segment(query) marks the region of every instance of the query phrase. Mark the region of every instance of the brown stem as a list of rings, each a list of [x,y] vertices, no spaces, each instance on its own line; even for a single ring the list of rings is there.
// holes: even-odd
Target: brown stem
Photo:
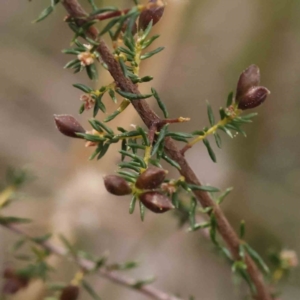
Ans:
[[[182,300],[182,299],[168,294],[156,288],[151,285],[145,285],[138,288],[135,287],[137,280],[118,274],[117,272],[108,270],[103,268],[98,270],[97,272],[100,276],[109,280],[115,283],[137,291],[138,292],[149,297],[150,298],[158,300]],[[35,243],[38,244],[46,250],[53,254],[60,256],[68,256],[68,251],[64,248],[53,244],[48,241],[44,242],[39,242],[32,236],[27,233],[18,227],[12,224],[0,224],[10,230],[23,237],[25,237]],[[91,271],[95,270],[96,264],[92,261],[78,257],[73,257],[74,260],[83,271]]]
[[[218,230],[223,239],[226,243],[234,259],[239,260],[239,250],[240,240],[220,208],[206,192],[196,190],[194,193],[203,208],[212,207],[216,218]],[[136,85],[132,83],[130,79],[125,77],[118,62],[115,59],[105,42],[101,40],[97,50],[106,64],[111,75],[114,79],[118,87],[124,91],[136,94],[141,94]],[[165,150],[169,157],[177,162],[181,168],[180,174],[185,177],[186,182],[190,184],[202,185],[182,154],[177,148],[171,138],[167,137],[165,140]],[[245,262],[250,276],[256,288],[256,300],[272,300],[269,290],[265,283],[261,273],[252,259],[246,254]],[[141,100],[132,101],[132,104],[147,127],[151,128],[153,124],[157,124],[161,122],[161,120],[149,106],[146,101],[141,99]],[[62,3],[65,7],[70,15],[76,18],[86,14],[79,4],[77,0],[62,0]],[[94,27],[88,32],[92,38],[96,38],[97,36],[95,27]]]
[[[186,144],[180,151],[181,155],[183,155],[184,157],[185,152],[192,147],[190,146],[192,145]]]

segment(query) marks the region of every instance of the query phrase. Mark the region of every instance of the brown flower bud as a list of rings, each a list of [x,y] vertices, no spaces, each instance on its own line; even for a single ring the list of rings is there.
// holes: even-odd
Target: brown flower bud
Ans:
[[[171,201],[168,197],[163,194],[156,192],[152,191],[154,192],[148,192],[144,193],[139,196],[140,201],[150,210],[155,213],[163,213],[170,210],[174,208],[174,207]]]
[[[137,179],[136,183],[136,187],[140,189],[153,189],[158,187],[164,180],[166,176],[166,171],[160,168],[153,166],[151,166],[140,175]]]
[[[9,295],[17,293],[20,290],[28,286],[29,280],[29,279],[16,273],[16,271],[14,269],[10,268],[5,268],[3,275],[3,276],[5,279],[5,280],[2,287],[2,293],[5,294],[9,294]]]
[[[63,134],[70,137],[77,138],[81,138],[76,135],[76,133],[85,133],[86,131],[74,117],[70,115],[54,115],[55,123],[56,125],[58,130]]]
[[[259,86],[260,87],[256,87],[250,88],[250,90],[245,94],[241,97],[238,103],[238,108],[243,110],[257,107],[258,106],[264,102],[267,97],[270,93],[270,92],[267,88]]]
[[[62,300],[77,300],[79,295],[79,287],[74,285],[68,285],[63,289],[59,299]]]
[[[114,195],[121,196],[131,194],[132,190],[131,188],[125,179],[119,176],[115,175],[109,175],[104,178],[104,184],[108,192]]]
[[[238,85],[237,83],[236,97],[236,101],[238,104],[240,100],[243,95],[244,95],[248,92],[250,88],[258,86],[260,82],[260,71],[257,65],[250,65],[247,69],[243,71],[239,78]]]
[[[160,20],[164,12],[164,5],[161,0],[150,0],[149,3],[156,3],[157,5],[150,6],[150,8],[148,8],[142,11],[139,18],[139,29],[145,30],[152,19],[153,25],[153,26]]]

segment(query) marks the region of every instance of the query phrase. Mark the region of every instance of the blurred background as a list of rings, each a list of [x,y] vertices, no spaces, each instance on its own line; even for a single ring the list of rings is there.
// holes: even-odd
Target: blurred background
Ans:
[[[25,167],[37,178],[23,189],[22,199],[6,209],[5,213],[35,219],[33,225],[27,225],[25,229],[36,234],[48,232],[62,233],[81,248],[97,255],[109,249],[111,262],[137,260],[141,262],[140,267],[129,275],[143,278],[153,275],[157,277],[156,286],[187,298],[191,295],[204,300],[228,300],[243,299],[247,289],[244,285],[236,285],[228,264],[213,251],[212,245],[199,234],[186,233],[186,228],[178,229],[178,222],[171,213],[161,215],[147,214],[145,222],[141,223],[138,213],[128,215],[129,199],[110,196],[104,191],[102,177],[116,171],[117,148],[100,161],[87,161],[93,149],[85,147],[81,141],[69,139],[57,132],[53,120],[53,114],[65,113],[74,115],[89,129],[87,120],[92,116],[89,111],[78,117],[80,91],[72,87],[73,83],[91,84],[84,73],[77,75],[62,68],[70,58],[62,54],[61,49],[69,47],[72,34],[63,21],[64,9],[59,5],[51,16],[39,24],[30,24],[51,1],[22,1],[12,0],[2,2],[0,13],[1,57],[0,80],[0,170],[2,179],[8,166]],[[151,84],[158,90],[172,117],[191,117],[191,123],[173,126],[174,130],[191,131],[208,125],[205,100],[209,100],[215,111],[225,104],[227,94],[234,89],[239,75],[248,65],[254,63],[260,66],[263,84],[272,91],[265,104],[256,110],[259,114],[252,125],[244,127],[249,137],[238,136],[232,140],[224,136],[222,150],[216,150],[218,164],[213,164],[202,144],[197,145],[187,153],[187,158],[202,181],[223,189],[234,185],[234,190],[223,205],[226,214],[237,230],[241,219],[247,223],[247,241],[265,257],[271,249],[287,248],[300,252],[299,184],[300,172],[299,116],[300,108],[300,1],[252,0],[169,0],[163,20],[154,28],[162,36],[154,45],[167,47],[163,52],[143,64],[142,75],[153,75],[155,79]],[[90,281],[104,300],[143,300],[147,298],[135,292],[115,285],[98,277],[91,277]],[[300,299],[300,272],[296,270],[280,289],[284,292],[280,299],[291,300]],[[10,262],[9,247],[16,237],[1,228],[0,241],[2,266]],[[69,282],[73,277],[76,268],[58,259],[52,259],[59,273],[52,278]],[[40,282],[35,282],[30,288],[12,299],[43,299],[44,288]],[[140,124],[137,114],[130,108],[112,124],[130,128],[130,124]],[[125,8],[133,4],[128,0],[98,0],[104,5],[118,5]],[[112,82],[109,75],[102,71],[98,86]],[[116,109],[108,98],[108,114]],[[144,84],[143,91],[149,91],[149,85]],[[84,293],[80,299],[90,299]],[[148,101],[155,106],[154,99]]]

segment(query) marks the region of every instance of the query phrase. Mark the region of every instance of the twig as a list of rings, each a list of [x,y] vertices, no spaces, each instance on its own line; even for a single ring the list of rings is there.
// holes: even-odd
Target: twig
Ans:
[[[226,243],[234,259],[240,260],[239,251],[240,239],[228,221],[223,212],[220,208],[207,193],[199,190],[195,190],[194,193],[203,208],[211,207],[216,219],[218,230],[223,239]],[[133,84],[131,80],[125,77],[119,64],[115,59],[105,42],[101,40],[97,49],[106,65],[108,66],[108,70],[115,81],[117,86],[123,91],[140,95],[137,85]],[[165,151],[171,158],[179,164],[181,169],[180,173],[185,179],[188,184],[202,185],[201,184],[194,172],[171,138],[166,136],[165,141]],[[246,254],[245,261],[249,274],[256,288],[256,300],[272,300],[269,290],[265,283],[261,273],[252,259]],[[132,104],[147,127],[151,128],[153,124],[157,124],[161,122],[161,120],[149,106],[146,101],[141,99],[142,100],[132,101]],[[77,0],[62,0],[62,3],[70,15],[75,18],[79,18],[87,15],[80,5]],[[94,26],[89,28],[89,34],[93,39],[98,39],[98,31]]]
[[[182,299],[168,294],[150,285],[141,285],[141,287],[135,287],[138,281],[132,278],[126,277],[115,272],[104,269],[99,269],[97,272],[98,275],[111,281],[115,283],[134,290],[150,298],[158,300],[182,300]],[[39,242],[35,239],[32,236],[13,224],[1,224],[1,225],[19,235],[26,238],[39,245],[53,254],[60,256],[64,256],[68,255],[68,251],[64,248],[56,245],[48,241],[44,242]],[[95,270],[96,264],[92,261],[82,258],[78,257],[74,259],[80,268],[85,271],[91,271]]]

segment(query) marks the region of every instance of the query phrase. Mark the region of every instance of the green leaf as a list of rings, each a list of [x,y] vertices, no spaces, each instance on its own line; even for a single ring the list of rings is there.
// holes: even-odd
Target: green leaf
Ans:
[[[104,144],[97,158],[97,160],[100,160],[106,153],[110,145],[111,144]]]
[[[207,192],[219,192],[220,190],[218,188],[210,186],[206,186],[202,185],[201,186],[197,185],[190,184],[186,185],[192,190],[199,190]]]
[[[152,36],[150,39],[144,42],[143,41],[142,48],[143,49],[144,49],[150,46],[156,39],[160,37],[161,36],[157,34],[157,35]]]
[[[179,164],[175,161],[171,159],[171,158],[164,154],[163,153],[162,158],[172,166],[178,169],[179,170],[181,170],[181,168]]]
[[[129,49],[119,46],[118,49],[120,51],[124,53],[128,56],[130,57],[128,58],[134,58],[135,54],[134,52]]]
[[[243,219],[240,224],[240,238],[243,239],[245,235],[245,222]]]
[[[64,235],[60,234],[59,237],[59,238],[70,253],[75,257],[77,257],[77,251],[75,247],[70,243]]]
[[[160,52],[164,50],[164,47],[160,47],[152,51],[146,53],[142,55],[141,56],[141,60],[143,60],[147,59]]]
[[[191,229],[193,229],[195,225],[196,219],[195,221],[195,216],[197,204],[197,201],[195,197],[192,197],[191,200],[189,214],[189,220]]]
[[[164,116],[166,119],[169,115],[165,105],[160,98],[157,92],[154,88],[151,88],[151,91],[153,95],[156,100],[159,107],[162,111],[164,115]]]
[[[109,12],[118,11],[118,7],[111,6],[107,6],[107,7],[100,8],[93,11],[91,15],[92,16],[100,14],[107,12]],[[90,0],[88,1],[92,1],[94,0]]]
[[[121,17],[117,17],[117,18],[112,19],[103,29],[100,33],[99,36],[101,36],[108,32],[111,28],[112,30],[112,27],[120,21]]]
[[[84,102],[80,107],[79,110],[79,114],[82,114],[84,112],[85,108]]]
[[[26,218],[22,218],[11,216],[0,216],[0,224],[4,225],[15,224],[20,224],[29,223],[33,221],[31,220]]]
[[[191,228],[190,227],[188,231],[196,231],[202,229],[211,227],[210,226],[210,222],[204,222],[206,223],[197,224],[193,224],[195,225]]]
[[[191,138],[195,137],[194,136],[193,134],[182,132],[169,132],[165,135],[167,136],[171,136],[170,137],[174,138],[178,137],[186,139]]]
[[[94,90],[89,87],[83,84],[73,84],[74,87],[81,90],[82,91],[86,93],[90,93]]]
[[[230,92],[227,98],[226,107],[229,107],[231,104],[232,106],[233,100],[234,93],[232,92]]]
[[[125,92],[119,89],[116,89],[116,92],[122,96],[130,100],[137,100],[144,99],[152,97],[152,94],[146,94],[144,95],[140,94],[136,94],[128,92]]]
[[[211,213],[210,218],[210,237],[212,241],[215,245],[219,245],[216,239],[217,227],[217,223],[216,218],[214,214],[215,213]]]
[[[219,196],[216,202],[220,205],[224,200],[230,193],[233,189],[233,187],[228,187],[230,188],[227,188],[223,194],[220,195],[222,196]]]
[[[122,16],[119,21],[118,24],[118,26],[112,37],[112,40],[115,41],[117,40],[120,35],[121,32],[123,28],[123,26],[125,22],[128,18],[128,17],[127,13],[126,15]]]
[[[121,271],[129,270],[134,268],[138,267],[139,263],[135,261],[130,261],[120,264],[116,264],[116,265],[115,269]]]
[[[246,270],[239,270],[239,273],[244,280],[246,281],[249,286],[250,289],[253,294],[256,294],[256,288],[252,281],[250,276]]]
[[[62,53],[66,54],[77,55],[81,53],[82,52],[81,50],[71,49],[64,49],[63,48]]]
[[[246,119],[250,119],[257,116],[259,114],[257,113],[249,113],[251,114],[244,115],[243,118]]]
[[[141,78],[140,77],[139,82],[143,83],[144,82],[148,82],[153,80],[153,77],[151,76],[145,76]]]
[[[133,159],[142,167],[145,168],[147,167],[143,158],[135,154],[134,154],[121,150],[122,151],[118,151],[122,154],[132,158]]]
[[[80,61],[78,59],[74,59],[74,60],[68,62],[64,67],[65,69],[70,68],[75,68],[76,66],[80,66]]]
[[[13,245],[11,250],[13,251],[11,252],[14,252],[20,249],[25,243],[26,242],[26,238],[25,238],[21,237],[23,238],[17,240]]]
[[[50,233],[40,236],[31,238],[34,242],[39,243],[43,243],[50,239],[52,237],[52,233]]]
[[[163,126],[160,131],[155,144],[152,150],[152,154],[151,154],[152,156],[155,155],[158,150],[161,143],[164,139],[168,129],[168,124],[167,124]]]
[[[128,70],[126,65],[122,57],[120,57],[119,60],[120,65],[123,73],[125,77],[129,78],[128,77]]]
[[[98,8],[94,1],[95,0],[88,0],[88,1],[92,7],[93,11],[95,12]]]
[[[128,38],[133,39],[133,32],[136,22],[136,21],[140,14],[140,12],[135,10],[133,14],[131,14],[128,21],[127,22],[127,26],[125,34],[125,36],[130,37]]]
[[[89,78],[92,80],[97,80],[98,78],[98,74],[97,69],[95,64],[91,64],[91,65],[86,66],[86,70]]]
[[[224,109],[222,107],[219,109],[220,119],[222,120],[227,117],[227,116]]]
[[[231,270],[232,268],[232,272],[234,272],[242,270],[247,270],[247,265],[243,262],[245,261],[235,261],[233,264]]]
[[[236,124],[230,123],[232,124],[227,124],[226,127],[229,131],[230,129],[236,131],[240,133],[245,137],[247,137],[247,135],[245,131],[243,130]]]
[[[151,30],[153,26],[153,20],[151,20],[147,26],[147,27],[144,31],[143,36],[142,34],[141,40],[143,40],[147,37]]]
[[[216,162],[216,157],[214,152],[210,145],[209,141],[207,139],[203,139],[203,142],[206,147],[211,158],[213,162]]]
[[[82,281],[82,285],[83,287],[92,298],[92,299],[97,300],[101,300],[101,298],[100,298],[92,287],[87,281],[83,280]]]
[[[121,145],[121,150],[126,151],[127,151],[127,145],[128,147],[127,143],[128,144],[126,139],[123,139]],[[125,155],[122,155],[121,161],[122,160],[123,161],[125,157]]]
[[[50,6],[48,7],[41,12],[37,19],[32,22],[35,23],[36,23],[41,21],[48,17],[54,10],[54,7]]]
[[[215,120],[213,112],[211,107],[208,101],[206,101],[207,103],[207,112],[210,124],[212,127],[215,123]]]
[[[138,173],[140,172],[140,166],[136,166],[129,162],[122,162],[124,163],[119,163],[118,165],[121,169],[125,168],[130,169]]]
[[[244,262],[245,258],[245,251],[244,246],[245,245],[241,244],[239,246],[239,255],[240,257]]]
[[[86,140],[88,141],[95,142],[100,142],[105,140],[104,138],[97,135],[88,134],[76,133],[77,136],[82,137]]]
[[[176,208],[178,209],[180,204],[179,197],[178,198],[178,193],[176,192],[171,195],[172,197],[172,202],[175,207]]]
[[[214,132],[214,135],[216,143],[219,148],[221,148],[222,144],[221,138],[219,134],[216,132]]]
[[[114,136],[114,131],[103,123],[97,120],[92,120],[97,124],[105,131],[111,136]]]
[[[145,213],[145,207],[141,201],[139,201],[140,213],[141,220],[144,221]]]
[[[148,138],[147,134],[141,127],[137,127],[137,131],[139,132],[143,139],[143,141],[146,146],[150,146],[150,142]]]
[[[134,284],[131,286],[136,289],[140,289],[145,285],[147,285],[153,283],[155,280],[155,278],[151,277],[151,278],[143,280],[139,280]]]
[[[247,244],[245,242],[244,246],[246,250],[250,256],[257,264],[266,274],[269,274],[270,272],[268,266],[266,264],[257,252]]]
[[[128,36],[125,36],[123,42],[124,40],[124,44],[133,52],[135,51],[135,43],[133,38],[129,39],[131,38],[128,38]]]
[[[129,213],[132,214],[133,214],[134,210],[135,210],[135,206],[137,198],[136,196],[133,196],[130,203],[129,209]]]
[[[109,95],[115,104],[116,102],[117,104],[117,97],[116,99],[114,90],[110,89],[108,91]]]
[[[233,138],[233,135],[229,129],[224,126],[220,126],[217,128],[223,131],[229,136],[232,138]]]

